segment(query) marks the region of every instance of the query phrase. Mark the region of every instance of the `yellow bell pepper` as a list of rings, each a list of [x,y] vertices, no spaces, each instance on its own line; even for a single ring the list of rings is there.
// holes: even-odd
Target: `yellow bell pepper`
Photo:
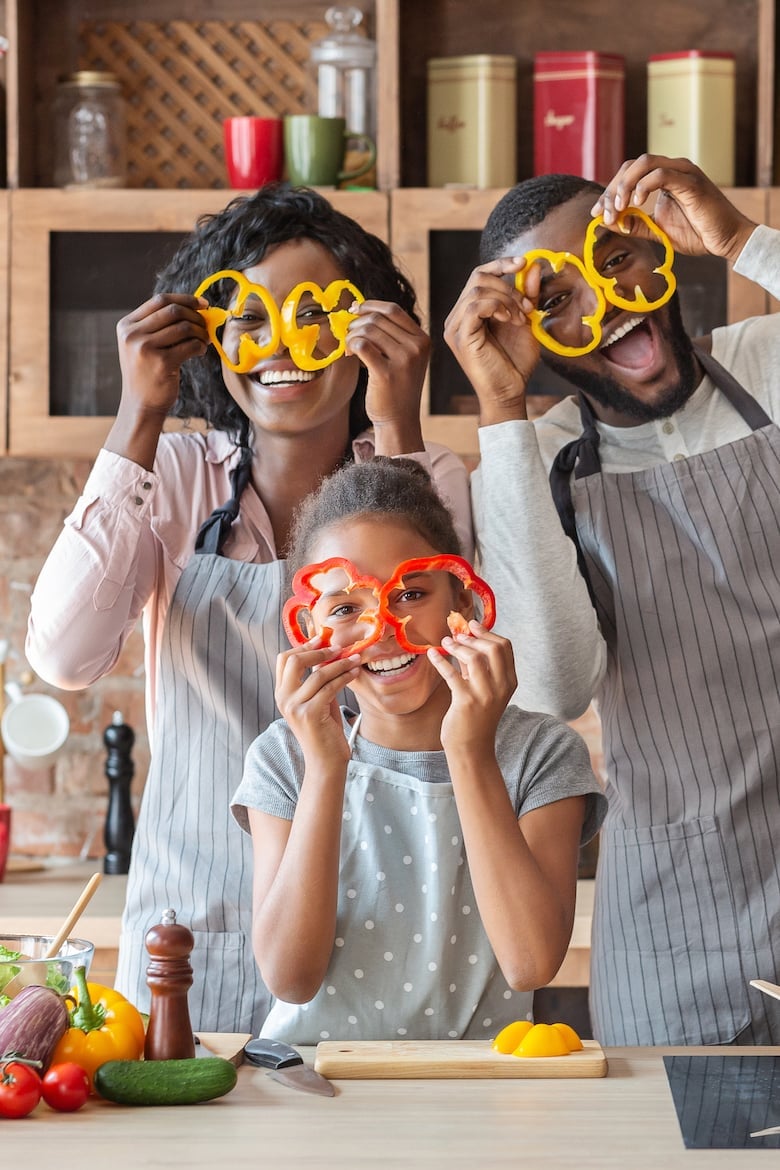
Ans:
[[[641,209],[632,205],[617,214],[617,226],[622,229],[626,219],[632,217],[641,221],[664,248],[663,262],[652,271],[665,278],[666,285],[662,294],[650,302],[639,285],[635,286],[633,298],[621,297],[615,290],[618,277],[603,277],[594,263],[593,254],[597,229],[605,224],[603,215],[598,215],[590,221],[586,233],[583,251],[585,266],[593,283],[602,287],[607,301],[629,312],[648,313],[664,305],[672,296],[676,288],[676,279],[673,272],[674,250],[668,235]]]
[[[77,968],[75,974],[76,984],[72,991],[76,1004],[70,1014],[70,1026],[58,1042],[52,1057],[52,1064],[72,1061],[84,1069],[87,1074],[92,1092],[94,1073],[99,1066],[109,1060],[140,1059],[144,1052],[145,1032],[143,1017],[136,1007],[115,989],[87,982],[84,968]]]
[[[563,356],[579,356],[589,353],[600,344],[602,334],[601,323],[605,314],[605,298],[601,288],[593,283],[582,261],[570,252],[555,252],[545,249],[536,249],[525,254],[526,268],[516,273],[515,286],[523,294],[525,290],[525,278],[530,267],[536,260],[547,260],[556,275],[568,264],[575,268],[586,283],[591,287],[594,294],[595,306],[593,313],[581,317],[581,324],[591,331],[591,339],[583,346],[570,346],[559,342],[545,330],[543,322],[549,314],[545,310],[533,309],[530,314],[531,332],[541,344],[550,350]]]
[[[357,303],[363,303],[363,294],[348,280],[331,281],[324,290],[314,282],[301,282],[293,288],[281,307],[281,332],[282,340],[296,365],[302,370],[313,371],[325,368],[340,358],[345,353],[348,325],[357,316],[345,309],[339,311],[335,307],[346,289]],[[300,299],[307,292],[326,311],[332,336],[339,342],[337,347],[324,357],[318,359],[313,356],[320,334],[319,324],[298,326],[297,315]]]

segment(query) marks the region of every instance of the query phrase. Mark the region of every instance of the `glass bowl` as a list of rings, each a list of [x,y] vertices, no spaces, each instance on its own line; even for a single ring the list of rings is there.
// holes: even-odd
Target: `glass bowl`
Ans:
[[[0,935],[0,1002],[4,1001],[4,987],[19,973],[25,984],[48,986],[62,994],[68,992],[72,985],[75,967],[83,966],[88,974],[94,953],[94,943],[76,938],[69,938],[62,943],[55,957],[48,959],[43,958],[54,940],[54,936],[28,935]]]

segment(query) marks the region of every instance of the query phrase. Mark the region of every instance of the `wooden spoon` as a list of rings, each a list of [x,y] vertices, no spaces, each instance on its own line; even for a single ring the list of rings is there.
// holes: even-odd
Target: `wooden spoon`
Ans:
[[[41,973],[37,966],[55,957],[61,945],[71,932],[97,888],[103,876],[97,871],[88,881],[71,910],[53,939],[44,957],[21,969],[3,988],[3,994],[12,998],[26,986],[39,984]]]
[[[780,999],[780,985],[775,984],[767,981],[757,979],[750,981],[750,985],[754,987],[773,998]]]

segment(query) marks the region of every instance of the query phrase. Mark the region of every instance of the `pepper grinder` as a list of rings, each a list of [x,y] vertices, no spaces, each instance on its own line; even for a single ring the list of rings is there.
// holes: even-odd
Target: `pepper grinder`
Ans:
[[[122,712],[116,711],[113,715],[112,722],[105,730],[103,738],[108,753],[105,765],[105,772],[109,785],[109,797],[104,830],[104,839],[107,850],[104,861],[104,873],[109,874],[126,874],[129,870],[131,847],[134,835],[135,825],[130,796],[130,787],[134,773],[134,765],[130,756],[135,738],[133,730],[123,722]]]
[[[151,992],[151,1004],[144,1051],[145,1060],[185,1059],[195,1057],[195,1047],[187,1000],[188,990],[193,981],[193,972],[189,959],[194,943],[192,932],[185,926],[176,922],[176,912],[167,908],[163,912],[161,923],[149,929],[145,938],[145,945],[151,959],[147,968],[146,980]]]

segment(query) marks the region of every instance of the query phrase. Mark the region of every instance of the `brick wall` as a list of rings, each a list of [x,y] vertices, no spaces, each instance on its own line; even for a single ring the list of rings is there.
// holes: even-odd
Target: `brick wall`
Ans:
[[[38,773],[20,769],[7,755],[4,761],[6,799],[12,808],[12,854],[102,857],[105,851],[103,832],[108,790],[104,767],[106,756],[102,735],[117,710],[135,731],[133,796],[136,806],[149,765],[144,710],[143,646],[140,628],[132,634],[113,673],[85,690],[66,692],[48,686],[32,673],[23,652],[31,589],[44,559],[79,494],[90,467],[88,462],[0,459],[0,637],[9,640],[6,681],[21,683],[23,691],[39,691],[57,696],[68,711],[71,724],[69,739],[54,766]]]
[[[6,801],[12,806],[12,854],[20,855],[103,857],[104,851],[103,828],[108,794],[103,733],[117,709],[135,732],[133,798],[137,808],[148,766],[149,755],[144,710],[143,646],[140,627],[132,634],[113,673],[83,691],[63,692],[50,687],[33,675],[24,656],[24,644],[31,589],[42,564],[77,496],[90,468],[87,462],[0,459],[0,637],[9,639],[6,680],[20,682],[25,690],[54,694],[67,708],[71,722],[69,739],[54,767],[38,773],[20,769],[9,757],[5,758]],[[592,709],[573,724],[589,745],[596,774],[603,775],[599,720]]]

